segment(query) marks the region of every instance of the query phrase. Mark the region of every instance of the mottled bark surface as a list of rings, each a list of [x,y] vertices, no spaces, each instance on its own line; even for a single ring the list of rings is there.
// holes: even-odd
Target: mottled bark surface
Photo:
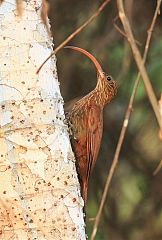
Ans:
[[[36,75],[36,70],[52,50],[52,39],[50,39],[40,18],[40,11],[41,1],[28,1],[24,2],[23,7],[24,8],[22,18],[17,17],[15,9],[14,1],[8,0],[1,5],[0,10],[0,239],[19,239],[23,240],[36,239],[85,239],[85,235],[82,208],[83,201],[80,196],[79,185],[75,168],[75,164],[74,157],[72,153],[66,126],[64,122],[63,102],[60,92],[57,77],[55,56],[41,69],[40,75]]]

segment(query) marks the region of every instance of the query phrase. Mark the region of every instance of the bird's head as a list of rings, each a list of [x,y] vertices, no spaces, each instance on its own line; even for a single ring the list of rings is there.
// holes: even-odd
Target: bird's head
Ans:
[[[104,103],[110,102],[112,98],[116,95],[117,89],[116,83],[111,76],[103,72],[101,66],[94,56],[87,51],[81,48],[73,46],[67,46],[63,48],[67,48],[80,52],[85,55],[92,61],[96,68],[97,72],[97,81],[96,90],[100,90],[99,91],[101,95],[104,99]]]

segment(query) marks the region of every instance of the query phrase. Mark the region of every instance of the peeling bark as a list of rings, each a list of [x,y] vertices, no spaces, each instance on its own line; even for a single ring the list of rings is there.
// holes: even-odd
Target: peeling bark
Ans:
[[[85,234],[82,207],[83,207],[83,201],[80,195],[79,184],[75,167],[75,160],[71,148],[66,126],[64,122],[63,100],[60,93],[56,67],[56,60],[54,56],[46,63],[38,75],[36,75],[36,71],[40,65],[52,51],[52,38],[50,38],[40,17],[41,5],[41,0],[23,1],[23,11],[21,19],[17,16],[15,2],[14,0],[8,0],[3,2],[0,8],[0,200],[0,239],[19,239],[24,240],[45,239],[49,240],[56,239],[64,240],[69,239],[85,240]]]

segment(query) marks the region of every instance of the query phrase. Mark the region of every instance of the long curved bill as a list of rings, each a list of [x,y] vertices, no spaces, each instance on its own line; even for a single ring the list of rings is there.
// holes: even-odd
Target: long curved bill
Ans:
[[[97,71],[101,77],[104,77],[104,75],[101,67],[99,63],[98,62],[95,57],[85,50],[81,48],[73,46],[66,46],[63,48],[67,48],[72,49],[76,51],[80,52],[87,56],[93,63],[95,66],[97,70]]]

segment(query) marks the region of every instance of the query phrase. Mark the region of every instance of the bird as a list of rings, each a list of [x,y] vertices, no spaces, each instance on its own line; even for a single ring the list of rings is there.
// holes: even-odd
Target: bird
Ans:
[[[96,86],[93,90],[70,106],[70,108],[65,109],[65,113],[68,124],[70,128],[71,135],[70,138],[72,147],[76,160],[76,167],[81,188],[81,194],[84,201],[84,205],[83,210],[85,214],[86,212],[87,194],[89,177],[95,165],[100,147],[103,130],[103,110],[106,105],[113,99],[117,91],[117,87],[116,83],[111,76],[105,73],[102,69],[99,63],[94,56],[87,51],[79,47],[71,46],[66,46],[63,48],[71,49],[81,53],[88,57],[93,63],[96,68],[97,72],[97,82]]]

